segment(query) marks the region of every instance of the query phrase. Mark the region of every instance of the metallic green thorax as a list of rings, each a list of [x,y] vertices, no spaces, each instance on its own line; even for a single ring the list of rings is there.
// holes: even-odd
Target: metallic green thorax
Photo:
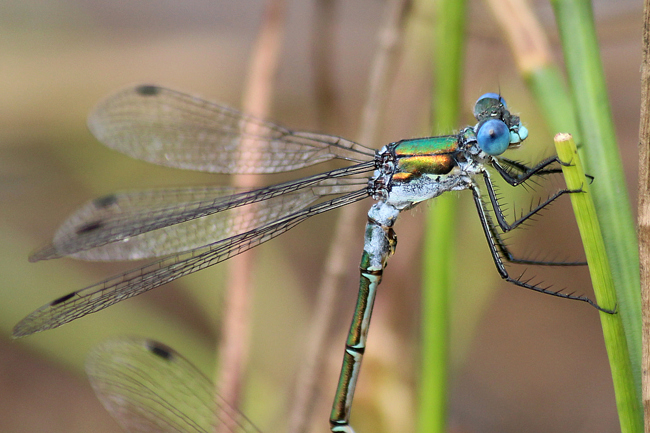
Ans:
[[[394,148],[394,152],[396,156],[406,155],[411,156],[441,154],[455,152],[458,148],[458,138],[455,134],[448,136],[444,136],[421,138],[403,140],[398,142]]]
[[[456,163],[453,157],[454,153],[458,151],[458,136],[442,136],[438,137],[434,137],[405,140],[397,142],[393,150],[394,154],[397,160],[396,168],[396,172],[393,176],[393,181],[407,181],[411,178],[426,174],[443,175],[448,173],[452,170]]]

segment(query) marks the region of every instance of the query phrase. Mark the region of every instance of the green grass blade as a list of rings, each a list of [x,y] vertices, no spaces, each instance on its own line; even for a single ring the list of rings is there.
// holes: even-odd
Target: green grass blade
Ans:
[[[454,243],[452,237],[455,232],[456,201],[454,197],[448,194],[437,198],[429,213],[423,257],[422,343],[418,430],[423,433],[442,432],[446,431],[447,403],[449,312],[449,295],[452,279],[454,251],[452,247]],[[435,133],[448,133],[458,126],[464,47],[464,34],[466,18],[466,1],[443,0],[437,2],[434,49],[434,61],[435,81],[432,105],[436,128]]]
[[[449,357],[449,296],[452,283],[453,264],[451,262],[455,254],[454,241],[455,226],[454,221],[457,210],[456,198],[447,194],[436,199],[436,203],[429,212],[425,240],[426,248],[423,256],[425,261],[423,266],[422,317],[421,373],[419,385],[419,422],[418,427],[420,432],[446,432],[447,396]],[[439,246],[445,244],[445,249]]]
[[[525,76],[528,85],[535,98],[536,102],[542,111],[547,122],[552,131],[557,132],[570,130],[576,142],[581,143],[575,112],[572,101],[565,82],[560,71],[556,65],[551,64],[529,71]]]
[[[620,313],[625,329],[639,402],[641,397],[641,309],[638,250],[635,228],[621,160],[616,143],[615,133],[609,104],[590,2],[585,0],[553,0],[553,4],[562,42],[568,76],[582,137],[580,152],[587,172],[595,177],[591,190],[603,236],[616,287]]]
[[[585,175],[574,141],[569,134],[558,134],[555,139],[557,153],[562,161],[571,165],[562,167],[568,189],[583,189],[582,193],[571,194],[571,200],[583,243],[594,290],[598,304],[606,309],[613,309],[616,305],[617,294],[614,287],[614,281],[610,268],[598,219],[590,191],[591,187]],[[634,432],[639,433],[643,432],[643,416],[639,399],[638,399],[626,337],[621,315],[601,312],[600,315],[604,338],[611,369],[621,430],[624,433]]]

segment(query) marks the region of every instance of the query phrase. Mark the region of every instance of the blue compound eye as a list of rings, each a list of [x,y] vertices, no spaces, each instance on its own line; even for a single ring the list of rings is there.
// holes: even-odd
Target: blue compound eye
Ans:
[[[497,100],[507,109],[507,105],[505,99],[500,96],[499,94],[490,92],[484,94],[478,98],[477,102],[487,98]]]
[[[477,133],[477,140],[481,150],[490,155],[500,155],[507,149],[510,143],[510,132],[508,127],[503,121],[495,119],[490,119],[479,125]]]

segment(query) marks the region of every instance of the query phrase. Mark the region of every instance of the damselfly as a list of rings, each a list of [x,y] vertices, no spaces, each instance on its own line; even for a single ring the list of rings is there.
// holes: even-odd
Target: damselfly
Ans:
[[[509,252],[499,233],[513,229],[568,190],[560,190],[510,224],[501,210],[487,167],[492,167],[509,185],[518,186],[533,176],[558,172],[550,166],[561,161],[552,156],[531,167],[499,156],[508,149],[518,147],[528,134],[518,117],[510,113],[504,100],[498,94],[486,94],[477,100],[473,111],[478,123],[454,135],[401,140],[376,151],[338,136],[293,131],[216,104],[160,87],[147,85],[124,90],[100,103],[89,119],[90,130],[106,145],[133,157],[161,165],[220,173],[274,173],[301,168],[336,158],[356,163],[350,166],[245,193],[217,187],[145,191],[109,195],[90,202],[73,214],[59,229],[50,245],[31,256],[32,261],[68,256],[91,260],[122,260],[164,256],[154,262],[61,297],[30,314],[14,328],[14,336],[19,337],[58,326],[217,263],[278,236],[310,217],[371,196],[376,201],[368,212],[358,299],[345,349],[344,360],[330,420],[332,432],[353,432],[348,420],[376,292],[387,260],[397,247],[393,225],[399,213],[447,191],[471,190],[492,258],[502,278],[518,286],[563,298],[584,301],[606,312],[587,297],[561,293],[509,275],[502,261],[550,265],[559,263],[518,260]],[[497,224],[493,223],[477,182],[482,177]],[[254,204],[244,218],[234,209]]]

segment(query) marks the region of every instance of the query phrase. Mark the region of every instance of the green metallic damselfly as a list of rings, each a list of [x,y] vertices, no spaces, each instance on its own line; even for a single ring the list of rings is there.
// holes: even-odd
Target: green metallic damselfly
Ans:
[[[393,225],[400,212],[448,191],[470,190],[497,270],[502,278],[520,287],[568,299],[583,301],[607,313],[588,297],[556,292],[509,275],[502,261],[530,264],[559,265],[567,264],[514,259],[499,234],[512,230],[561,195],[575,191],[560,190],[511,224],[506,221],[486,167],[492,167],[509,185],[518,186],[531,177],[559,172],[550,165],[560,161],[552,156],[531,167],[499,156],[509,148],[518,147],[528,135],[519,118],[510,113],[503,98],[492,93],[481,96],[473,109],[478,123],[454,135],[401,140],[376,151],[338,136],[294,131],[185,94],[155,86],[144,85],[122,91],[101,102],[88,119],[93,134],[106,145],[135,158],[166,166],[220,173],[274,173],[298,169],[336,158],[356,163],[351,166],[252,191],[239,192],[231,188],[215,187],[141,191],[113,194],[89,202],[66,220],[56,233],[51,244],[32,255],[32,261],[68,256],[89,260],[122,260],[162,257],[156,261],[56,299],[23,319],[14,329],[15,338],[56,327],[229,258],[282,234],[311,216],[370,197],[377,201],[368,212],[358,299],[346,345],[342,370],[330,419],[331,432],[354,432],[349,425],[351,404],[365,346],[374,298],[387,260],[397,247]],[[477,183],[482,177],[497,224],[492,221]],[[256,203],[243,219],[236,208]]]

